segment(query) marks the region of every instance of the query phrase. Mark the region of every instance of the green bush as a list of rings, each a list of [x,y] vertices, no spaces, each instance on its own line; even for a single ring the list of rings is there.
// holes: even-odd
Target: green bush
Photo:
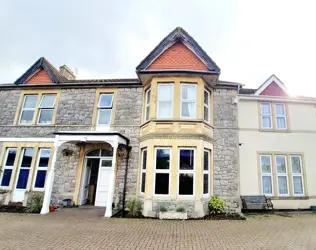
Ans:
[[[166,212],[169,210],[164,206],[160,206],[159,211],[162,212]]]
[[[184,207],[181,206],[176,208],[176,212],[178,212],[185,213],[186,211]]]
[[[139,217],[141,216],[141,212],[142,208],[141,207],[141,203],[138,199],[134,198],[133,199],[129,199],[126,204],[126,206],[128,210],[128,214],[133,217]]]
[[[29,213],[39,213],[41,211],[43,203],[43,195],[41,194],[33,194],[27,205],[27,207],[26,211]]]
[[[225,203],[220,197],[216,196],[212,196],[209,202],[209,214],[211,214],[211,215],[223,213],[225,210]]]

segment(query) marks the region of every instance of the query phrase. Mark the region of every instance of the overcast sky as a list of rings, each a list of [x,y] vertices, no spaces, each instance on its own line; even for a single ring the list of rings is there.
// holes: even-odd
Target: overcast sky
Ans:
[[[76,0],[72,1],[62,0],[47,1],[33,0],[0,0],[0,83],[12,83],[40,57],[45,56],[56,68],[66,63],[70,68],[78,70],[78,78],[113,78],[136,77],[135,68],[144,57],[171,31],[178,26],[183,27],[202,47],[221,68],[220,80],[236,81],[244,84],[248,87],[256,88],[272,74],[276,74],[285,84],[292,95],[316,96],[315,66],[316,50],[316,1],[267,0],[263,1],[246,0],[242,1],[208,0],[186,0],[132,1]]]

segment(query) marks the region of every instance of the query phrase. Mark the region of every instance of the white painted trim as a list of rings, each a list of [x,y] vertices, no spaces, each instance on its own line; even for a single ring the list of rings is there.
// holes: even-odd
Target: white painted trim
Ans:
[[[272,159],[272,155],[266,154],[261,154],[259,155],[260,159],[260,165],[261,181],[261,192],[263,195],[270,196],[274,196],[274,192],[273,175],[273,170]],[[270,194],[265,194],[263,191],[263,184],[262,177],[265,176],[270,177],[271,181],[271,187],[272,193]],[[264,156],[268,156],[270,160],[270,171],[271,169],[270,173],[264,173],[262,172],[261,157]]]
[[[291,177],[292,179],[292,186],[293,196],[297,197],[301,197],[305,196],[304,179],[303,174],[302,157],[301,155],[290,155],[290,163],[292,175]],[[301,177],[302,183],[302,189],[303,193],[301,194],[294,194],[294,177],[296,176]],[[299,157],[300,161],[300,168],[301,172],[300,174],[296,173],[293,173],[292,162],[292,157]]]
[[[267,102],[262,102],[261,104],[260,102],[260,106],[261,122],[261,128],[264,129],[273,129],[273,121],[272,108],[272,104]],[[263,127],[263,118],[265,117],[269,117],[270,119],[270,126],[268,127]],[[269,105],[270,113],[265,114],[263,113],[262,112],[262,105],[263,105],[265,104]]]
[[[287,116],[286,112],[286,108],[284,103],[276,103],[274,104],[275,118],[275,125],[277,130],[287,130],[287,123],[286,114]],[[283,128],[278,128],[277,122],[277,118],[284,118],[285,123],[285,127]],[[283,106],[284,114],[285,115],[278,115],[276,111],[276,107],[277,105],[281,105]]]
[[[174,99],[174,83],[158,83],[157,94],[157,117],[158,119],[163,118],[172,118],[173,116]],[[170,101],[163,101],[166,102],[171,102],[171,115],[169,116],[159,116],[159,101],[160,103],[159,96],[159,88],[162,86],[170,86],[172,91],[172,97]]]
[[[276,176],[277,188],[277,192],[279,197],[284,197],[289,196],[289,183],[288,172],[287,159],[287,155],[277,154],[275,156],[274,154],[275,160],[275,170]],[[279,184],[278,177],[286,177],[287,185],[287,193],[285,194],[280,194],[279,189]],[[286,173],[278,173],[278,172],[277,157],[282,157],[284,158]]]
[[[6,151],[5,157],[2,164],[2,169],[0,166],[0,188],[3,189],[9,189],[13,176],[13,172],[14,164],[17,158],[17,148],[11,147],[12,148],[7,148]],[[4,171],[7,169],[11,169],[12,171],[10,179],[9,184],[8,186],[1,186],[2,181],[4,173]],[[13,166],[6,166],[6,163],[8,156],[10,150],[15,150],[15,157],[14,159]]]
[[[192,84],[184,83],[180,83],[180,117],[186,119],[196,119],[197,113],[197,85],[193,83]],[[185,116],[182,115],[182,109],[183,103],[193,103],[193,102],[195,103],[194,107],[195,111],[195,116],[191,117]],[[187,100],[182,99],[182,90],[184,86],[194,87],[195,91],[195,100],[191,100],[187,99]]]
[[[37,160],[35,168],[35,172],[33,180],[32,189],[34,191],[44,191],[45,189],[45,185],[47,177],[47,175],[49,167],[49,161],[47,167],[39,167],[39,163],[41,156],[41,152],[44,150],[49,150],[49,159],[50,161],[51,153],[51,148],[47,148],[43,147],[45,148],[40,148],[37,155]],[[44,186],[43,188],[36,188],[35,185],[38,171],[46,171],[46,175],[45,179]]]
[[[171,193],[171,189],[170,191],[171,185],[172,178],[171,173],[172,175],[171,170],[172,164],[171,166],[172,158],[172,147],[155,147],[154,162],[154,170],[153,187],[153,196],[156,197],[170,197]],[[155,194],[156,172],[157,173],[162,173],[169,174],[169,183],[168,194]],[[168,170],[160,169],[157,170],[156,168],[156,164],[157,152],[158,149],[168,149],[169,151],[169,168]]]
[[[287,92],[285,85],[274,75],[273,75],[269,77],[262,85],[254,94],[255,95],[259,95],[273,82],[275,82],[286,94]]]
[[[206,88],[204,88],[203,97],[203,117],[204,121],[207,121],[205,122],[210,123],[210,101],[211,95],[210,91]],[[208,112],[207,110],[208,116],[208,120],[205,120],[204,112],[204,108],[207,108]],[[206,92],[208,97],[208,102],[209,103],[205,104],[204,92]]]
[[[145,114],[144,120],[145,122],[149,120],[150,118],[150,100],[151,90],[149,87],[145,92],[145,110],[144,114]],[[147,109],[149,106],[148,119],[147,118]],[[148,92],[149,94],[149,103],[148,100]]]
[[[203,170],[202,175],[203,175],[202,180],[202,194],[203,198],[205,198],[209,197],[211,192],[210,187],[211,183],[210,182],[211,172],[210,174],[211,166],[210,164],[211,160],[211,150],[209,149],[204,148],[203,153],[203,155],[202,172]],[[204,174],[207,174],[208,176],[208,192],[204,194]],[[204,160],[204,155],[205,151],[208,155],[208,170],[204,170],[204,164],[205,158]]]
[[[261,96],[247,95],[239,94],[239,100],[246,100],[255,101],[274,102],[283,102],[296,103],[315,104],[316,104],[316,98],[313,100],[306,98],[285,97],[283,97],[277,96],[279,97],[271,96]]]
[[[23,104],[22,102],[21,110],[19,115],[19,119],[18,123],[21,125],[32,125],[33,119],[34,119],[35,111],[37,107],[36,107],[38,100],[38,94],[25,94],[23,97]],[[35,107],[33,108],[24,108],[24,106],[26,99],[27,96],[36,96],[37,100],[36,99]],[[23,111],[33,111],[33,115],[32,120],[28,123],[22,123],[21,120]]]
[[[24,138],[8,137],[0,137],[0,142],[54,142],[55,139],[53,138]]]
[[[145,176],[146,177],[147,173],[146,174],[147,169],[148,156],[147,152],[147,148],[143,148],[141,151],[141,162],[140,179],[140,194],[143,195],[144,195],[144,192],[142,192],[142,176],[144,172]],[[144,154],[146,151],[146,165],[144,170],[143,168],[144,158]],[[144,189],[146,193],[146,179],[145,177],[145,185]]]

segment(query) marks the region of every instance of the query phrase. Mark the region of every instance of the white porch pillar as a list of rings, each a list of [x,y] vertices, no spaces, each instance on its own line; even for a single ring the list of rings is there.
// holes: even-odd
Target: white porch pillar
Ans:
[[[45,188],[45,192],[44,196],[43,205],[40,213],[42,214],[46,214],[49,213],[49,208],[51,197],[54,179],[55,166],[56,164],[57,157],[59,145],[59,135],[56,135],[54,145],[54,151],[51,163],[50,170],[49,170],[46,182]]]
[[[115,170],[117,154],[118,142],[116,138],[116,141],[112,144],[113,150],[112,169],[112,175],[110,179],[110,182],[108,196],[107,202],[106,209],[104,217],[110,218],[112,215],[112,206],[114,193],[115,183]]]

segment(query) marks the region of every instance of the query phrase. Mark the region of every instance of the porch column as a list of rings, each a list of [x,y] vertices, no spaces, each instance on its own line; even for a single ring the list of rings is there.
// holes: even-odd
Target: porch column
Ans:
[[[115,170],[117,154],[118,142],[116,141],[112,144],[113,150],[112,168],[112,177],[110,178],[110,182],[108,196],[107,202],[106,209],[104,217],[110,218],[112,215],[112,206],[114,193],[115,181]]]
[[[51,197],[54,179],[55,166],[56,164],[57,157],[59,145],[59,135],[56,135],[54,145],[54,150],[51,163],[50,170],[49,170],[46,182],[45,188],[45,192],[44,196],[43,205],[40,213],[42,214],[46,214],[49,213],[49,208]]]

